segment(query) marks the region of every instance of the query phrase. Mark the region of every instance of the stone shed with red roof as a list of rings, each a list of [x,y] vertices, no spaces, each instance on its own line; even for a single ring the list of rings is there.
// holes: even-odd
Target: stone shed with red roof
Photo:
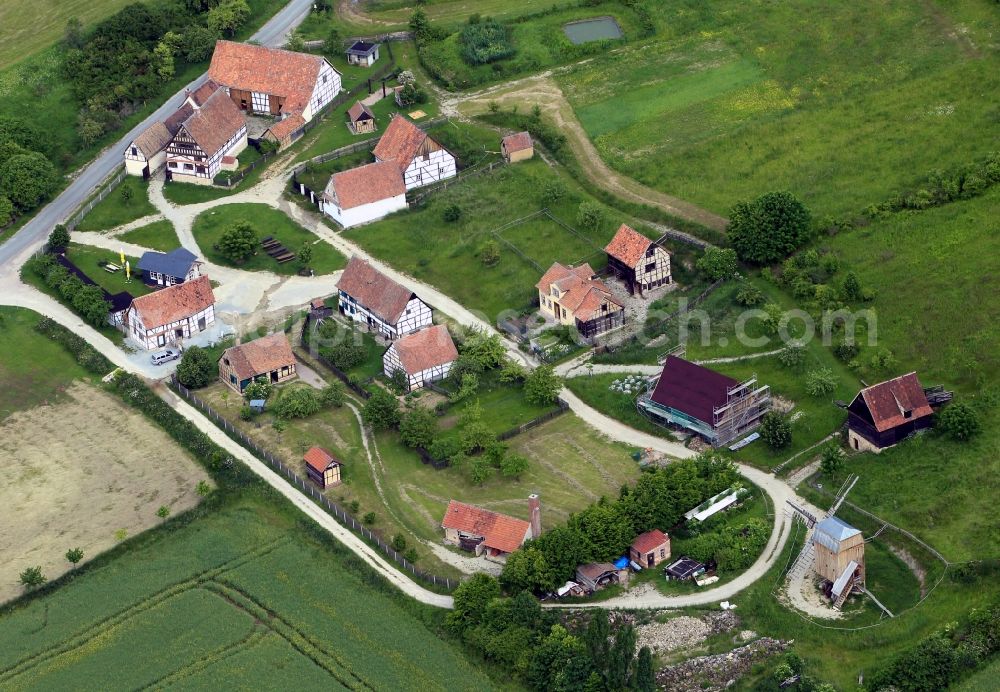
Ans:
[[[393,343],[383,356],[384,374],[391,378],[396,371],[401,371],[405,374],[409,390],[420,388],[427,383],[444,379],[449,373],[453,364],[458,358],[458,352],[446,325],[435,325],[404,336]]]
[[[716,447],[728,444],[737,438],[749,433],[759,425],[760,419],[770,408],[771,402],[769,386],[758,383],[755,376],[742,382],[674,355],[668,355],[660,375],[655,379],[655,385],[638,399],[639,409],[655,422],[695,433]]]
[[[453,177],[457,174],[457,162],[453,155],[425,132],[404,116],[398,114],[393,117],[373,151],[376,161],[389,161],[394,163],[402,175],[407,190],[427,185]]]
[[[625,224],[621,224],[614,237],[605,248],[608,258],[608,268],[625,283],[632,294],[639,293],[671,283],[671,261],[669,253],[663,248],[642,234]]]
[[[525,541],[533,537],[530,522],[453,500],[449,504],[441,524],[445,532],[445,541],[476,554],[501,560],[521,546]]]
[[[643,568],[651,568],[670,558],[671,553],[669,536],[659,529],[654,529],[638,535],[629,548],[629,559]]]
[[[501,141],[501,152],[505,160],[510,163],[513,163],[529,159],[533,157],[533,143],[530,134],[526,131],[504,136]]]
[[[320,198],[320,207],[323,212],[343,227],[348,228],[380,219],[391,213],[407,208],[406,191],[402,176],[393,162],[376,162],[333,174]]]
[[[914,371],[905,375],[865,388],[858,393],[848,408],[848,441],[850,448],[859,451],[871,451],[877,453],[896,444],[910,435],[932,425],[933,410]]]
[[[353,256],[344,270],[338,283],[339,296],[338,307],[343,315],[358,323],[365,325],[369,330],[391,340],[432,325],[432,309],[411,291],[376,269],[366,260]]]
[[[272,384],[283,383],[296,377],[296,359],[287,337],[282,331],[228,348],[223,353],[219,361],[219,376],[221,381],[242,395],[245,388],[253,381],[261,377],[265,378]]]
[[[215,298],[209,278],[203,275],[193,280],[171,286],[134,299],[127,312],[122,326],[129,338],[144,349],[153,349],[177,343],[209,328],[215,321]]]

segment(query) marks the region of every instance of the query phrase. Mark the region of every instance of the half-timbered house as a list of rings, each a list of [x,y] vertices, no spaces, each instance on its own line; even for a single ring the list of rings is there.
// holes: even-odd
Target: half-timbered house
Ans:
[[[352,133],[356,135],[375,132],[377,128],[375,116],[368,106],[360,101],[357,101],[347,110],[348,126]]]
[[[148,251],[143,254],[137,264],[136,269],[142,273],[143,281],[149,285],[162,286],[169,286],[199,277],[201,264],[193,253],[184,248],[178,248],[166,253]]]
[[[540,309],[543,315],[551,316],[561,324],[575,326],[583,337],[593,337],[622,326],[624,322],[624,307],[611,293],[604,283],[595,277],[594,270],[586,263],[576,267],[565,266],[557,262],[553,264],[536,285],[539,295]]]
[[[320,210],[346,229],[350,227],[380,219],[391,213],[407,208],[405,184],[398,168],[391,162],[377,162],[333,174],[320,198]]]
[[[865,388],[858,393],[848,408],[848,443],[852,450],[879,452],[896,444],[917,431],[930,427],[933,420],[933,410],[914,371],[905,375]]]
[[[308,478],[322,489],[340,484],[341,480],[341,469],[342,463],[335,458],[327,451],[320,447],[314,446],[307,451],[303,458],[306,465],[306,470]]]
[[[384,374],[391,378],[396,371],[402,371],[405,375],[409,390],[421,388],[427,383],[445,379],[458,357],[457,349],[445,325],[435,325],[404,336],[392,343],[383,356]]]
[[[224,158],[237,156],[247,145],[247,129],[244,116],[232,103],[221,88],[213,84],[211,93],[202,103],[189,98],[191,113],[179,126],[166,148],[166,167],[168,179],[209,185],[222,169]]]
[[[281,118],[299,115],[304,123],[309,121],[337,96],[341,89],[341,76],[328,60],[321,56],[244,43],[221,40],[216,43],[208,74],[211,79],[224,87],[234,104],[244,111]]]
[[[669,253],[650,239],[623,223],[605,249],[608,257],[608,267],[628,286],[630,293],[641,292],[671,283],[671,265]]]
[[[123,326],[127,336],[143,349],[154,349],[179,342],[209,328],[215,321],[215,297],[208,277],[203,275],[195,279],[168,287],[134,299],[126,314]]]
[[[366,325],[368,329],[392,340],[432,324],[432,309],[410,290],[381,273],[366,261],[355,256],[351,258],[338,283],[339,297],[338,306],[341,313],[356,322]]]
[[[455,157],[446,149],[405,117],[397,114],[393,117],[373,151],[376,161],[389,161],[394,162],[403,176],[405,185],[407,190],[427,185],[453,177],[457,174],[457,165]]]
[[[222,382],[242,395],[244,390],[250,383],[263,377],[272,384],[279,384],[296,378],[296,359],[287,337],[282,331],[228,348],[223,353],[219,361],[219,377]]]

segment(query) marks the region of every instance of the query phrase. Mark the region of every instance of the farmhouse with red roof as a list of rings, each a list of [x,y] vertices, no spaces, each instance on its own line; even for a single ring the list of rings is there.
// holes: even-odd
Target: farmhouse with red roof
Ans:
[[[406,191],[402,176],[393,162],[376,162],[333,174],[320,198],[320,207],[323,212],[343,227],[347,228],[381,219],[391,213],[407,208]]]
[[[215,322],[215,298],[209,278],[203,275],[193,280],[171,286],[134,299],[126,314],[123,326],[128,337],[145,349],[153,349],[181,341],[207,329]]]
[[[860,391],[848,408],[848,442],[851,450],[879,452],[894,445],[917,431],[931,426],[933,410],[915,372],[907,374],[869,387]]]
[[[384,374],[391,378],[396,371],[401,371],[405,374],[409,391],[423,387],[425,383],[437,381],[446,378],[459,354],[446,325],[435,325],[404,336],[393,343],[383,356]]]
[[[275,385],[296,378],[296,360],[287,336],[282,331],[228,348],[223,353],[219,361],[219,379],[240,394],[253,381],[263,377]]]
[[[403,115],[395,115],[392,119],[373,151],[377,162],[390,161],[394,163],[402,175],[407,190],[427,185],[456,176],[457,170],[456,159],[451,153]]]
[[[604,283],[595,277],[594,270],[586,263],[575,268],[555,262],[536,285],[539,296],[540,310],[543,316],[550,316],[561,324],[575,326],[583,337],[592,337],[619,327],[624,323],[624,307],[611,293]]]
[[[479,556],[484,554],[490,558],[504,560],[508,554],[513,552],[527,540],[534,537],[531,524],[526,521],[453,500],[449,504],[441,524],[445,532],[445,541],[458,546]]]
[[[608,256],[608,266],[628,287],[632,294],[665,285],[671,283],[671,265],[669,253],[650,239],[623,223],[605,249]]]
[[[367,261],[353,256],[342,274],[338,284],[339,294],[338,306],[341,313],[355,321],[366,325],[369,329],[391,340],[431,325],[432,321],[432,309],[409,289],[399,284],[377,270]]]

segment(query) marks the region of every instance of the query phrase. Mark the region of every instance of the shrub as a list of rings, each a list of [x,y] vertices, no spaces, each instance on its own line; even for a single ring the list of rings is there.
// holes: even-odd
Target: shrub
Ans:
[[[319,396],[321,405],[325,407],[341,407],[345,402],[346,398],[343,384],[338,381],[334,381],[322,390]]]
[[[217,365],[203,348],[196,346],[190,346],[185,350],[180,363],[177,368],[177,378],[186,388],[200,388],[208,385],[217,375]]]
[[[735,299],[738,304],[747,307],[752,307],[760,304],[764,302],[764,294],[755,286],[748,282],[744,281],[740,286],[736,294]]]
[[[70,244],[70,233],[63,224],[57,224],[53,229],[49,236],[48,243],[49,249],[54,252],[58,252],[63,250]],[[4,225],[4,220],[0,212],[0,226]]]
[[[784,366],[790,368],[795,368],[801,365],[805,359],[805,349],[801,345],[791,344],[781,350],[778,356],[779,362]]]
[[[738,202],[731,212],[727,235],[739,258],[744,261],[760,265],[782,260],[809,239],[811,224],[809,212],[802,203],[789,192],[770,192],[750,201]]]
[[[372,395],[367,401],[362,411],[362,417],[365,423],[376,430],[382,430],[394,427],[399,423],[400,417],[399,403],[395,396],[388,391],[379,387],[374,387]]]
[[[468,24],[462,28],[459,37],[462,47],[462,57],[469,65],[479,65],[491,63],[507,58],[513,55],[515,51],[511,42],[509,29],[492,19],[473,24]]]
[[[366,524],[371,525],[376,522],[377,516],[374,511],[369,511],[363,516],[362,521]]]
[[[577,221],[579,225],[589,230],[597,231],[604,222],[604,210],[599,204],[588,201],[583,201],[578,208]]]
[[[828,368],[819,368],[808,373],[806,380],[806,389],[809,394],[814,397],[821,397],[832,393],[836,388],[837,380],[832,371]]]
[[[241,264],[257,253],[258,239],[256,231],[249,223],[241,221],[233,225],[223,233],[218,242],[217,249],[224,257],[235,264]]]
[[[855,342],[844,340],[838,343],[834,348],[834,355],[840,360],[846,363],[854,359],[860,353],[860,348]]]
[[[730,248],[710,247],[705,249],[702,257],[698,259],[696,266],[699,271],[712,281],[729,278],[736,274],[738,267],[736,251]]]
[[[320,410],[320,401],[312,387],[299,387],[298,388],[285,390],[271,408],[272,412],[280,419],[305,418],[315,414]]]
[[[260,377],[245,387],[243,395],[246,400],[265,400],[269,398],[273,392],[273,387],[266,377]]]
[[[353,339],[349,339],[330,347],[324,347],[320,348],[320,354],[331,362],[334,366],[343,371],[348,370],[357,366],[364,362],[367,352],[363,344],[358,342]]]
[[[450,204],[444,207],[442,215],[443,220],[450,223],[459,221],[463,213],[460,207],[456,204]]]
[[[966,440],[976,435],[982,429],[977,412],[969,404],[962,402],[956,402],[948,405],[939,415],[939,423],[941,430],[954,439],[959,440]]]
[[[840,444],[834,442],[825,447],[821,455],[820,467],[823,473],[827,475],[832,475],[838,472],[843,466],[845,462],[845,454]]]
[[[769,411],[762,418],[759,430],[761,437],[769,447],[776,450],[788,446],[791,442],[791,426],[784,416],[775,411]]]
[[[483,264],[488,267],[496,266],[501,261],[501,253],[499,244],[495,240],[491,239],[486,241],[483,246],[480,253],[480,258]]]

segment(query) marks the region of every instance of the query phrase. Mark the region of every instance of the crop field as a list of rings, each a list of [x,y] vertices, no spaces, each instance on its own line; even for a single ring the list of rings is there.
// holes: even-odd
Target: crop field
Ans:
[[[268,684],[303,687],[405,689],[491,689],[490,681],[424,625],[422,618],[432,618],[376,580],[366,579],[366,570],[334,545],[310,539],[306,526],[262,503],[245,502],[229,506],[171,532],[161,532],[134,550],[82,574],[58,590],[0,616],[0,685],[8,689],[49,689],[86,684],[91,688],[149,686],[192,689]]]
[[[723,214],[737,201],[774,189],[791,189],[818,215],[853,215],[870,203],[881,201],[929,171],[958,164],[990,151],[1000,131],[987,102],[1000,86],[1000,61],[991,34],[996,18],[994,7],[971,0],[945,4],[888,0],[873,5],[842,2],[816,3],[798,0],[777,5],[760,1],[705,3],[689,0],[657,3],[658,39],[591,60],[556,78],[603,159],[615,169],[646,184]]]
[[[345,258],[329,244],[321,241],[282,212],[263,204],[241,203],[218,206],[201,213],[195,220],[192,231],[207,260],[223,266],[235,266],[231,261],[220,253],[215,247],[222,235],[234,225],[240,222],[248,222],[255,230],[259,240],[270,236],[282,243],[291,252],[296,253],[307,244],[312,247],[313,255],[310,265],[316,274],[326,274],[343,268],[347,263]],[[269,271],[284,275],[293,275],[300,269],[296,259],[280,265],[259,246],[256,254],[237,267],[249,271]]]

